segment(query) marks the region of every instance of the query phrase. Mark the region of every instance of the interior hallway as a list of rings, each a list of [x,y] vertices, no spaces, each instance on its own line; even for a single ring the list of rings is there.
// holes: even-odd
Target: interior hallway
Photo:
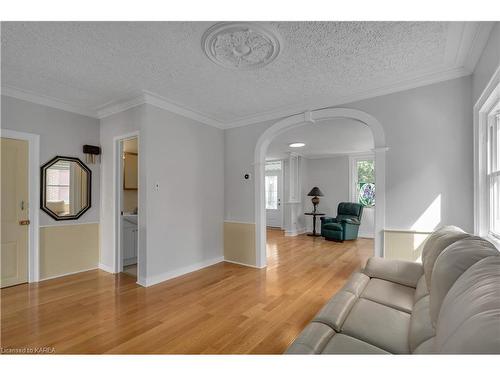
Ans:
[[[281,230],[268,230],[268,267],[261,270],[224,262],[206,268],[147,288],[140,287],[132,276],[121,274],[113,275],[100,270],[95,270],[32,284],[25,284],[1,290],[1,344],[2,348],[37,347],[54,347],[57,353],[282,353],[328,299],[341,287],[352,272],[360,268],[373,251],[373,241],[366,239],[336,243],[306,236],[285,237]]]

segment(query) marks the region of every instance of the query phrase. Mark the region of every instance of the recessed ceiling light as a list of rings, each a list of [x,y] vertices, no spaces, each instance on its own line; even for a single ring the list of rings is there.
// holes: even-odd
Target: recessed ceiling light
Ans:
[[[295,142],[297,143],[293,143],[289,144],[289,147],[293,148],[297,148],[304,147],[305,145],[305,143],[299,142]]]

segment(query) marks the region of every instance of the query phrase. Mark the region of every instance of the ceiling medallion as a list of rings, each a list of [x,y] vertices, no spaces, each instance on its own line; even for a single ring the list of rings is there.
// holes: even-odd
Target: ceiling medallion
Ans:
[[[249,70],[262,67],[273,61],[278,55],[280,51],[280,41],[277,33],[272,31],[270,27],[259,24],[244,22],[224,22],[216,24],[206,31],[202,39],[202,45],[207,56],[215,63],[227,68],[242,70]]]

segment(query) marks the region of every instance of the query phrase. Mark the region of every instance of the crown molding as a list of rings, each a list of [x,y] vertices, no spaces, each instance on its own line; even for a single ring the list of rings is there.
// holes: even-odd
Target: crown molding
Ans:
[[[277,119],[315,110],[341,105],[433,84],[462,77],[472,73],[485,47],[495,22],[481,22],[477,23],[463,22],[461,35],[449,42],[459,47],[455,56],[448,56],[449,63],[456,64],[454,68],[436,70],[417,74],[395,83],[358,92],[350,95],[333,97],[331,99],[290,106],[249,116],[244,116],[232,121],[224,121],[194,110],[147,90],[142,90],[125,98],[111,101],[97,108],[82,108],[55,98],[10,86],[2,86],[2,94],[11,97],[62,110],[90,117],[101,119],[143,104],[149,104],[187,118],[221,129],[229,129]],[[461,26],[457,24],[452,26],[457,28]]]
[[[467,32],[467,27],[471,28],[469,23],[466,24],[466,31],[463,33],[467,35],[462,40],[461,49],[466,48],[466,52],[465,57],[462,59],[464,68],[468,70],[472,73],[475,69],[476,65],[480,58],[488,41],[491,32],[494,26],[495,22],[478,22],[477,27],[472,31]]]
[[[214,119],[203,114],[174,103],[159,95],[143,89],[142,92],[132,97],[125,98],[121,100],[110,102],[96,109],[97,118],[102,119],[112,115],[143,104],[148,104],[199,122],[222,129],[224,128],[224,124]]]
[[[396,83],[377,88],[362,91],[347,96],[331,98],[333,99],[320,103],[316,102],[316,105],[292,106],[273,111],[266,112],[253,116],[244,117],[226,124],[225,129],[240,127],[257,123],[268,121],[299,114],[309,111],[313,111],[330,107],[351,103],[358,101],[394,93],[433,84],[466,76],[472,72],[462,67],[442,71],[432,72],[419,76],[403,80]]]
[[[145,104],[145,98],[142,93],[138,93],[138,94],[117,100],[111,101],[95,109],[96,116],[98,119],[102,119],[118,113],[122,112],[140,105]]]
[[[12,86],[4,85],[1,88],[1,95],[10,97],[49,107],[86,116],[95,118],[96,116],[95,112],[91,110],[83,108],[78,107],[64,101],[45,95],[38,94],[31,91],[20,89]]]
[[[143,90],[143,96],[146,103],[166,110],[190,119],[209,125],[216,127],[220,129],[225,129],[225,124],[219,121],[204,114],[180,105],[176,104],[169,100],[161,96],[156,94],[149,91]]]

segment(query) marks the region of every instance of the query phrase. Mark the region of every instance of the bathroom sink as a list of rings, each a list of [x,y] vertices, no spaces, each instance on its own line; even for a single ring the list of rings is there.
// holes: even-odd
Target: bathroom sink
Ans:
[[[130,223],[137,225],[137,214],[123,214],[123,219]]]

